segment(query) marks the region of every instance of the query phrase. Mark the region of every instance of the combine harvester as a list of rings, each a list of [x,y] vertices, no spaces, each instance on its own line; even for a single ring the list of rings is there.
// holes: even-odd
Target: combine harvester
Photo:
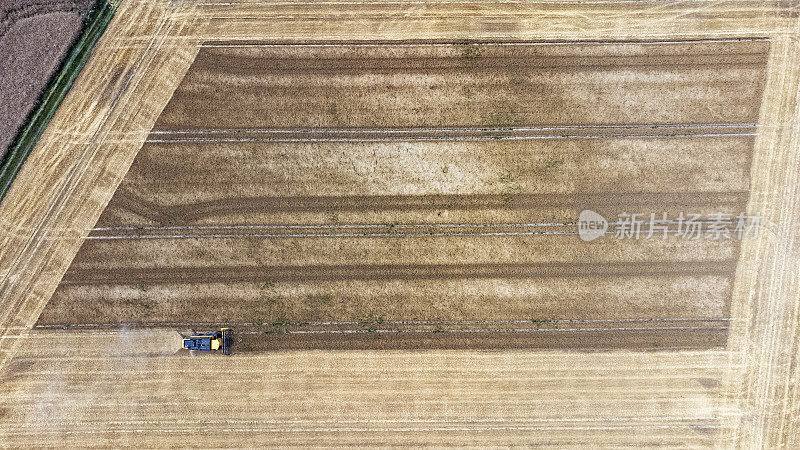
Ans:
[[[204,333],[200,333],[188,336],[184,336],[183,341],[183,349],[194,351],[213,352],[215,353],[220,352],[225,355],[231,355],[233,342],[232,337],[232,332],[230,328],[223,328],[219,331]]]

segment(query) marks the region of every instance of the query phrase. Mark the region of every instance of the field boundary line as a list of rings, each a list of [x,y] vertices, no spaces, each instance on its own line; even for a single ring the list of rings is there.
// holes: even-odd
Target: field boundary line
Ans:
[[[0,165],[0,205],[20,170],[64,99],[93,52],[99,40],[116,12],[117,3],[109,0],[96,0],[84,21],[83,31],[73,44],[67,57],[60,63],[59,68],[51,78],[46,88],[37,100],[37,105],[31,112],[9,148]]]
[[[280,326],[315,326],[338,325],[404,324],[421,325],[434,325],[445,324],[450,325],[473,324],[495,324],[544,323],[617,323],[640,322],[730,322],[730,318],[625,318],[621,319],[544,319],[540,321],[532,320],[468,320],[462,321],[404,320],[370,321],[322,321],[300,322],[281,322]],[[35,325],[33,329],[105,328],[127,328],[136,329],[140,327],[146,329],[162,327],[183,326],[261,326],[274,325],[278,323],[260,322],[144,322],[134,323],[46,324],[42,325]]]

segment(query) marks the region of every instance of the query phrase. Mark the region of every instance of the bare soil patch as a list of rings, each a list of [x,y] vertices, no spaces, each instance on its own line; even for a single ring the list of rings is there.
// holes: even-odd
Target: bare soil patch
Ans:
[[[619,213],[740,213],[747,203],[754,130],[763,80],[767,43],[748,40],[706,43],[602,43],[501,45],[426,44],[305,46],[214,42],[203,48],[39,320],[39,325],[111,326],[118,323],[191,327],[221,323],[247,331],[241,348],[252,350],[300,348],[705,348],[725,344],[731,290],[739,249],[737,240],[661,238],[622,240],[609,236],[588,244],[574,234],[578,212],[590,208],[614,220]],[[563,324],[578,319],[574,330],[464,329],[465,325],[498,321]],[[664,326],[594,328],[594,320],[667,320]],[[346,323],[376,323],[372,328],[341,329]],[[408,321],[431,323],[417,330]],[[396,323],[390,331],[377,325]]]

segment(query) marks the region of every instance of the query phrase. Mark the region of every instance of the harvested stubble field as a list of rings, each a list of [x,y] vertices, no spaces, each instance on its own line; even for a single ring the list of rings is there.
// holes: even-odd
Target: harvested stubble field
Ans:
[[[0,209],[5,222],[0,257],[0,442],[18,445],[122,446],[393,445],[701,446],[792,447],[797,443],[798,273],[800,34],[796,4],[755,2],[415,3],[182,2],[126,0]],[[613,220],[621,213],[745,212],[762,216],[765,232],[742,239],[617,239],[610,233],[590,243],[578,239],[574,220],[586,208]],[[237,356],[181,357],[178,331],[226,326],[237,330]]]
[[[572,354],[582,368],[578,370],[559,353],[546,351],[460,352],[437,350],[418,352],[383,350],[304,352],[273,352],[238,355],[230,358],[174,356],[174,349],[180,342],[178,333],[161,330],[117,331],[36,331],[29,338],[36,343],[19,352],[7,370],[4,404],[2,422],[14,424],[0,429],[0,436],[12,442],[57,442],[61,446],[102,447],[112,443],[147,447],[224,446],[316,446],[333,443],[350,446],[425,445],[434,442],[449,446],[484,445],[518,442],[533,445],[594,445],[598,440],[626,444],[710,445],[718,423],[713,417],[721,403],[713,398],[727,357],[721,351],[643,353],[635,358],[648,366],[646,373],[629,365],[633,358],[626,352]],[[225,388],[218,383],[197,381],[225,379]],[[69,389],[73,386],[92,386],[85,390]],[[671,418],[666,428],[661,415]]]

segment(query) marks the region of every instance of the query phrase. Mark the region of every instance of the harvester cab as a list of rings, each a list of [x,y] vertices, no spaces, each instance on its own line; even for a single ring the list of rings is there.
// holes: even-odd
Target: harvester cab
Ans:
[[[231,355],[233,342],[230,328],[223,328],[219,331],[194,334],[183,338],[183,348],[187,350],[191,350],[209,352],[220,352],[226,355]]]

